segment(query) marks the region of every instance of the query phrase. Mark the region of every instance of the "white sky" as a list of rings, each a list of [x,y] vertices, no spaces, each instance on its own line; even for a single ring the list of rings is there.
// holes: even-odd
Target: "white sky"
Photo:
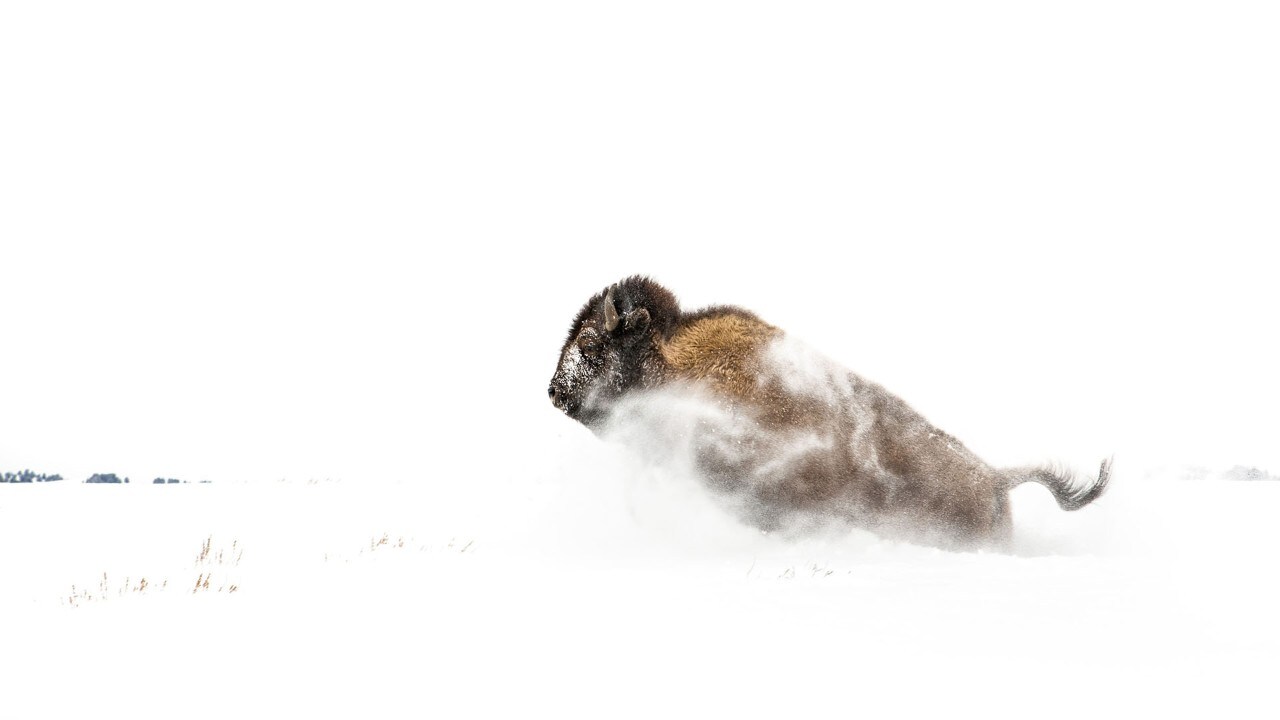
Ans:
[[[627,273],[650,272],[692,305],[743,304],[897,393],[995,464],[1057,460],[1088,467],[1109,453],[1143,463],[1280,466],[1274,248],[1280,233],[1280,12],[1267,3],[892,3],[873,9],[845,4],[649,2],[622,9],[603,3],[294,3],[254,1],[196,7],[169,3],[4,3],[0,20],[0,470],[36,469],[79,480],[94,472],[220,480],[419,478],[447,482],[475,469],[476,452],[514,474],[580,431],[551,408],[544,394],[567,323],[588,295]]]

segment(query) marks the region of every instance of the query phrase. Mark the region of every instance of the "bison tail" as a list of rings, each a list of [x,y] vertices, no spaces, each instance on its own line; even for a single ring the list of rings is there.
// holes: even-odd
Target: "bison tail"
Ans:
[[[1074,511],[1088,504],[1099,497],[1107,486],[1111,473],[1111,458],[1102,461],[1099,473],[1096,479],[1089,483],[1078,484],[1072,472],[1041,467],[1019,468],[1003,471],[1011,487],[1030,481],[1038,482],[1049,489],[1063,510]]]

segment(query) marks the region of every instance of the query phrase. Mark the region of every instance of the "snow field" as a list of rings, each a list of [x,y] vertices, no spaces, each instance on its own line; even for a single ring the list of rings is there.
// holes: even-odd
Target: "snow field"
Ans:
[[[1272,553],[1280,534],[1268,520],[1280,499],[1280,485],[1153,477],[1118,483],[1099,505],[1068,516],[1031,487],[1015,491],[1019,554],[957,554],[881,541],[861,533],[790,540],[763,537],[697,505],[690,487],[644,470],[601,476],[580,466],[577,474],[528,482],[507,478],[451,489],[406,483],[90,487],[81,485],[4,488],[0,500],[1,574],[9,689],[0,703],[11,717],[54,717],[129,708],[142,717],[178,712],[197,717],[266,712],[402,717],[548,713],[579,717],[709,713],[913,716],[921,712],[1058,717],[1144,711],[1264,718],[1277,707],[1268,689],[1280,647]]]

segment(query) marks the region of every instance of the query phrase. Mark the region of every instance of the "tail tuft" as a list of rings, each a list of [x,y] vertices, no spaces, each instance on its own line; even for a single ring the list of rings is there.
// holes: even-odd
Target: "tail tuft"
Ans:
[[[1010,482],[1010,487],[1029,481],[1038,482],[1049,489],[1062,509],[1068,511],[1078,510],[1101,496],[1108,484],[1111,473],[1112,458],[1102,460],[1098,477],[1090,483],[1078,486],[1074,474],[1069,471],[1057,470],[1042,467],[1020,468],[1006,471],[1006,476]]]

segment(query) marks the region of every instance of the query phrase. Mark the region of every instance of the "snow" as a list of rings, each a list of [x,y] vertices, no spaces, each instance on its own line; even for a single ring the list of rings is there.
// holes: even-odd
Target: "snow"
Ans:
[[[65,482],[0,487],[0,716],[567,716],[1167,716],[1276,717],[1278,483],[1280,465],[1274,248],[1280,133],[1278,10],[1262,3],[1085,2],[1050,7],[997,1],[811,5],[660,0],[629,8],[574,2],[321,4],[271,0],[197,8],[131,1],[0,4],[0,272],[0,472],[61,473]],[[1064,514],[1040,486],[1016,488],[1014,554],[950,554],[847,532],[784,541],[740,527],[680,473],[640,464],[555,411],[545,395],[569,321],[593,292],[636,272],[653,275],[689,306],[740,304],[838,364],[898,395],[993,466],[1059,463],[1084,475],[1115,454],[1113,484],[1095,505]],[[94,472],[132,478],[129,486],[83,486]]]
[[[892,543],[859,533],[791,540],[760,536],[696,500],[697,490],[680,478],[656,476],[616,447],[592,448],[585,443],[554,472],[448,487],[413,483],[138,486],[12,486],[0,488],[0,563],[7,671],[4,707],[14,717],[59,717],[125,707],[142,716],[283,712],[336,717],[362,712],[391,717],[549,712],[578,717],[705,711],[761,716],[789,710],[838,715],[850,709],[893,716],[962,711],[1001,717],[1142,711],[1263,717],[1278,709],[1270,684],[1280,652],[1279,588],[1273,570],[1280,485],[1158,476],[1118,483],[1101,502],[1074,514],[1061,513],[1041,488],[1014,492],[1019,546],[1013,555],[952,553]]]

